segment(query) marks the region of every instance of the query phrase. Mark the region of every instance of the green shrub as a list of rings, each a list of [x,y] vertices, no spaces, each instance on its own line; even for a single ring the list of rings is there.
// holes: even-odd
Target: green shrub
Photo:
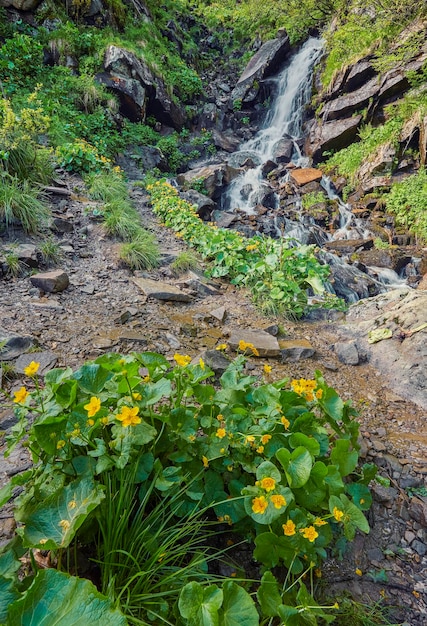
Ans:
[[[119,255],[120,259],[124,262],[133,270],[152,269],[158,265],[159,259],[159,251],[157,243],[154,236],[150,233],[141,228],[132,233],[132,240],[128,243],[123,244],[120,249]]]
[[[15,33],[10,39],[8,39],[1,45],[0,64],[0,79],[3,83],[6,91],[11,92],[15,91],[17,86],[26,85],[30,78],[35,83],[42,67],[43,59],[43,47],[37,40],[37,39],[26,34]]]
[[[184,273],[190,270],[196,269],[200,263],[198,255],[190,249],[189,250],[185,250],[179,253],[175,260],[171,264],[171,269],[175,275],[179,275]]]
[[[21,225],[25,232],[30,233],[36,233],[40,232],[47,227],[50,216],[50,211],[45,202],[39,190],[30,182],[26,180],[21,181],[16,178],[6,174],[0,177],[0,220],[5,223],[6,228],[17,224]]]
[[[401,182],[393,185],[389,194],[385,197],[387,210],[391,212],[396,218],[397,223],[403,226],[412,232],[424,242],[427,242],[427,174],[424,168],[421,168],[417,174],[410,176]]]

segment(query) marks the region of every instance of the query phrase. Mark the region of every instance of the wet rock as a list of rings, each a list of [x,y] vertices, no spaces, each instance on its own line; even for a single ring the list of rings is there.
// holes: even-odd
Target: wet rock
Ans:
[[[321,124],[312,123],[312,127],[308,131],[308,137],[305,144],[305,152],[317,162],[321,158],[323,153],[330,150],[339,150],[350,145],[356,137],[358,130],[363,118],[362,115],[355,115],[354,117],[328,122]]]
[[[243,329],[239,330],[232,330],[228,342],[229,345],[232,350],[237,351],[239,346],[239,342],[242,341],[252,344],[259,354],[260,357],[277,357],[281,356],[281,352],[279,344],[276,338],[264,331],[260,330],[252,330]],[[246,353],[251,357],[252,352],[249,348]]]
[[[7,7],[12,7],[20,11],[32,11],[38,7],[42,0],[1,0],[0,6]]]
[[[321,113],[323,122],[348,117],[356,110],[361,110],[367,105],[371,98],[375,97],[379,93],[380,89],[377,78],[375,77],[350,94],[346,94],[326,103]]]
[[[413,497],[410,502],[408,509],[410,517],[424,527],[427,527],[427,502],[419,498]]]
[[[314,356],[315,350],[309,341],[305,339],[299,340],[281,340],[279,343],[281,351],[282,362],[292,362],[310,358]]]
[[[39,273],[32,276],[30,278],[31,283],[42,291],[48,293],[63,292],[69,285],[69,279],[68,274],[61,270],[53,270],[49,272]]]
[[[338,358],[343,364],[356,366],[360,363],[360,359],[359,352],[357,346],[355,342],[337,342],[334,346],[334,350]]]
[[[57,361],[57,356],[53,352],[47,351],[42,351],[29,354],[23,354],[16,360],[15,364],[15,368],[18,373],[24,373],[24,369],[33,361],[41,364],[37,373],[40,375],[44,375],[48,371],[54,367]]]
[[[5,329],[0,327],[0,361],[10,361],[15,359],[35,345],[35,341],[31,336],[15,334]]]
[[[368,266],[381,267],[393,269],[396,273],[400,273],[403,268],[411,261],[411,257],[404,250],[396,249],[372,249],[370,250],[364,250],[358,253],[358,258],[364,265]]]
[[[298,186],[302,186],[315,181],[320,181],[322,177],[322,173],[319,169],[313,168],[299,168],[291,170],[290,176],[291,180]]]
[[[213,129],[212,134],[212,140],[215,146],[226,152],[232,153],[238,150],[239,146],[241,142],[241,139],[232,133],[228,132],[223,133],[217,130],[218,129]]]
[[[274,147],[272,156],[274,161],[278,163],[289,163],[292,157],[294,149],[294,145],[293,141],[291,137],[285,135],[285,136],[278,141]]]
[[[148,296],[160,300],[183,302],[189,302],[192,300],[191,296],[185,293],[177,287],[163,282],[144,278],[134,278],[131,280]]]
[[[240,170],[230,166],[225,163],[216,163],[195,168],[178,175],[177,180],[179,185],[185,188],[190,188],[197,181],[203,181],[207,196],[214,199],[220,194],[224,186],[228,185],[232,180],[240,174]]]
[[[216,203],[209,197],[193,189],[189,190],[181,193],[181,197],[188,202],[196,207],[196,211],[200,218],[207,221],[211,219],[212,212],[216,209]]]
[[[240,77],[236,85],[231,94],[230,101],[232,107],[234,101],[240,100],[246,104],[254,102],[258,95],[260,88],[260,81],[274,74],[281,66],[285,60],[290,50],[290,42],[287,33],[283,32],[280,37],[271,40],[264,43],[254,56],[250,60]]]
[[[329,250],[333,250],[342,254],[353,254],[361,249],[367,250],[373,247],[373,239],[341,239],[339,240],[325,242],[324,247]]]

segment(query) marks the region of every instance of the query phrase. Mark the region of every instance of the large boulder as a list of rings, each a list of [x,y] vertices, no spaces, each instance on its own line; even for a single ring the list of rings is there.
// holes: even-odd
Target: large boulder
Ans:
[[[290,44],[289,37],[285,31],[281,30],[278,37],[264,43],[261,47],[251,59],[244,70],[231,94],[231,103],[239,100],[246,104],[254,103],[259,93],[260,87],[260,81],[272,75],[278,71],[284,62],[290,50]]]
[[[0,7],[4,7],[6,8],[11,7],[20,11],[31,11],[35,10],[42,1],[43,0],[0,0]]]
[[[185,113],[172,100],[162,79],[154,75],[145,62],[133,53],[123,48],[111,44],[106,51],[104,61],[104,72],[98,74],[97,79],[118,95],[120,101],[121,113],[132,121],[143,121],[147,115],[152,115],[160,122],[177,129],[181,128],[185,120]]]
[[[232,167],[225,163],[215,163],[192,169],[184,173],[178,175],[177,180],[179,185],[186,189],[190,188],[197,183],[203,181],[205,192],[208,197],[215,199],[220,195],[224,187],[240,174],[241,170]]]
[[[305,151],[316,163],[322,156],[323,152],[331,150],[338,150],[348,146],[356,139],[358,130],[362,121],[363,116],[359,114],[349,118],[323,123],[313,123],[309,131],[305,146]]]

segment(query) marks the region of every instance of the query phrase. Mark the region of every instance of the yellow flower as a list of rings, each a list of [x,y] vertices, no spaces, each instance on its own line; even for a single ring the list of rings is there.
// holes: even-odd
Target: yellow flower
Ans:
[[[76,500],[71,500],[68,504],[68,508],[71,509],[73,509],[77,507],[77,503]]]
[[[327,524],[327,522],[318,517],[317,517],[314,522],[314,525],[319,527]]]
[[[242,352],[246,352],[246,350],[251,350],[254,356],[259,356],[259,352],[258,351],[252,343],[244,341],[245,340],[240,340],[238,345],[238,349]]]
[[[289,520],[284,524],[282,526],[284,533],[284,535],[289,536],[294,536],[296,532],[296,528],[295,523],[291,520]]]
[[[132,408],[125,406],[123,406],[120,414],[116,415],[116,419],[122,422],[123,427],[133,426],[141,423],[141,418],[137,417],[139,410],[138,406]]]
[[[108,425],[109,421],[109,417],[107,416],[106,416],[102,418],[101,417],[100,422],[104,425]]]
[[[259,497],[255,497],[252,501],[252,511],[257,514],[264,514],[264,513],[268,506],[268,503],[264,495]]]
[[[44,538],[42,539],[40,539],[39,544],[42,545],[46,544],[48,541],[48,539]]]
[[[276,509],[279,509],[286,505],[287,503],[285,499],[282,495],[278,494],[276,495],[272,495],[271,497],[271,501]]]
[[[290,425],[290,421],[285,417],[284,416],[281,418],[281,422],[285,428],[286,429],[288,429]]]
[[[319,535],[315,529],[314,526],[310,526],[300,530],[300,531],[303,535],[303,537],[307,539],[311,542],[314,542],[315,540]]]
[[[177,353],[176,353],[173,358],[180,367],[184,367],[188,365],[191,361],[191,357],[187,355],[181,355]]]
[[[216,436],[220,439],[224,438],[226,435],[226,430],[223,428],[219,428],[218,430],[217,428]]]
[[[199,361],[199,365],[202,370],[206,369],[205,368],[205,364],[202,358],[200,358]]]
[[[258,446],[260,447],[256,448],[256,452],[260,454],[262,454],[264,451],[264,446],[260,445],[262,446]]]
[[[25,402],[26,398],[28,397],[29,393],[23,385],[18,391],[14,392],[14,400],[12,400],[16,403],[21,403]]]
[[[271,366],[267,364],[265,364],[263,368],[264,373],[267,374],[271,373],[272,369],[272,366]]]
[[[227,349],[227,344],[223,343],[221,344],[219,344],[215,349],[219,351],[222,351]]]
[[[142,395],[140,393],[136,392],[134,392],[133,394],[132,392],[132,397],[135,401],[139,401],[142,400]]]
[[[89,403],[85,405],[84,404],[84,408],[88,413],[88,418],[90,418],[94,416],[100,410],[101,406],[101,402],[100,398],[93,396],[92,396]]]
[[[207,458],[206,456],[202,456],[202,459],[203,465],[206,469],[207,468],[209,467],[209,463]]]
[[[323,395],[323,390],[321,389],[317,389],[315,394],[317,399],[321,399]]]
[[[252,435],[247,435],[245,438],[245,444],[248,443],[253,443],[255,441],[255,437]]]
[[[151,376],[147,375],[142,378],[142,382],[147,383],[150,381],[150,377]]]
[[[70,522],[67,520],[62,520],[59,522],[59,526],[65,531],[69,529],[70,527]]]
[[[261,443],[265,445],[266,444],[268,443],[272,436],[268,434],[266,434],[261,437]]]
[[[31,361],[31,362],[28,366],[24,368],[24,373],[28,376],[34,376],[37,372],[40,366],[40,362]]]
[[[91,427],[92,426],[96,423],[95,422],[92,418],[89,418],[87,421],[87,426]]]
[[[216,418],[218,421],[222,421],[224,418],[224,417],[222,414],[218,414],[216,417]]]
[[[58,450],[62,448],[66,445],[66,442],[64,440],[60,440],[57,442],[57,446],[56,446]]]
[[[270,477],[264,477],[260,482],[260,484],[261,488],[268,492],[275,490],[276,480]]]
[[[190,435],[189,434],[188,439],[190,442],[194,442],[196,438],[195,435]]]
[[[333,511],[333,515],[336,521],[339,522],[341,521],[345,513],[336,507],[334,507]]]
[[[362,576],[363,574],[361,569],[357,568],[356,567],[355,572],[357,576]]]

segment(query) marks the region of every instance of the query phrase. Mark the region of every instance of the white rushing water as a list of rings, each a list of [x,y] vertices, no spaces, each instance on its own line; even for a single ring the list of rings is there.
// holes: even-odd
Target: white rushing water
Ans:
[[[312,69],[322,53],[323,43],[321,39],[311,37],[292,58],[290,62],[275,80],[277,96],[272,103],[263,127],[254,137],[241,146],[240,151],[255,163],[255,167],[248,169],[231,184],[227,194],[227,204],[231,210],[240,209],[250,214],[254,213],[254,208],[259,202],[265,187],[263,182],[262,165],[274,157],[276,147],[281,139],[285,137],[291,137],[294,145],[294,151],[293,162],[299,165],[305,165],[298,146],[298,141],[301,137],[304,108],[310,98],[312,89]]]

